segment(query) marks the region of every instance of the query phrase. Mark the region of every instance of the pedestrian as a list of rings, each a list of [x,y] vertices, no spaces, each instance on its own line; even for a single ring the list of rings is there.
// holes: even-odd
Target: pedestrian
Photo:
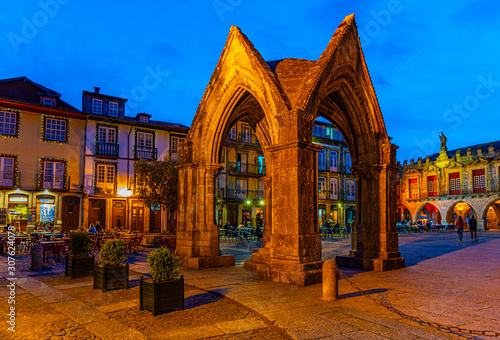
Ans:
[[[464,222],[462,216],[459,216],[456,222],[456,225],[459,238],[459,242],[462,242],[463,231],[464,227]]]
[[[469,227],[471,234],[471,238],[472,242],[476,242],[478,241],[477,236],[477,222],[473,215],[469,220]]]
[[[96,233],[96,229],[92,223],[91,223],[89,228],[87,232],[90,233]]]
[[[102,226],[99,220],[97,220],[95,226],[96,232],[98,233],[102,232],[103,227]],[[120,221],[119,219],[118,221]]]

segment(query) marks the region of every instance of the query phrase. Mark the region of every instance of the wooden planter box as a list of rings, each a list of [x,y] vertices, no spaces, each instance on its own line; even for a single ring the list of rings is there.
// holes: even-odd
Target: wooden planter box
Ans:
[[[182,275],[178,280],[159,283],[152,282],[152,279],[146,280],[140,279],[140,310],[145,309],[152,312],[154,316],[155,316],[163,312],[169,311],[177,309],[184,310],[184,280]]]
[[[96,263],[94,269],[94,274],[93,289],[100,289],[104,292],[114,289],[129,289],[129,264],[124,265],[117,267],[105,267]]]
[[[71,276],[71,279],[82,277],[86,277],[93,276],[94,264],[94,256],[78,257],[72,256],[67,253],[65,264],[65,277]]]

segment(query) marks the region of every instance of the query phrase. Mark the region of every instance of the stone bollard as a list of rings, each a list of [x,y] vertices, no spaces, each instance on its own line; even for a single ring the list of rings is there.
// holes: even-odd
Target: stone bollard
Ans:
[[[43,249],[41,245],[37,244],[32,247],[31,256],[31,271],[40,271],[42,270],[43,260]]]
[[[336,270],[338,268],[336,263],[332,260],[328,260],[323,263],[322,270],[323,299],[322,300],[328,301],[332,301],[338,299],[338,274]]]

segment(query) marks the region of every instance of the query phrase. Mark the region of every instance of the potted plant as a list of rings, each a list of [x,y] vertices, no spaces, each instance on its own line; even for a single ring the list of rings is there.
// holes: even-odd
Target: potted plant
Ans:
[[[113,289],[128,289],[129,284],[128,280],[129,274],[129,265],[123,263],[126,259],[125,253],[126,247],[126,242],[123,240],[108,240],[103,246],[99,254],[99,263],[95,264],[93,288],[101,289],[104,292]]]
[[[150,266],[152,279],[144,280],[142,275],[140,281],[140,310],[146,309],[152,312],[154,316],[160,313],[176,309],[184,310],[184,280],[182,274],[179,278],[180,262],[166,247],[159,247],[150,253],[147,258],[148,265]]]
[[[73,232],[70,236],[69,254],[66,254],[65,269],[65,276],[70,276],[72,280],[73,278],[92,276],[94,267],[94,256],[89,256],[90,248],[90,237],[84,232]]]

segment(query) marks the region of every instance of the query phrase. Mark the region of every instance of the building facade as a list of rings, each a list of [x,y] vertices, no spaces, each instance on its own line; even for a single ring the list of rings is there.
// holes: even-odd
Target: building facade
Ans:
[[[77,109],[61,100],[60,94],[24,77],[10,79],[0,80],[0,137],[0,170],[0,226],[9,223],[21,231],[30,231],[38,221],[50,226],[61,227],[63,231],[76,228],[82,223],[83,185],[83,150],[85,135],[86,115]]]
[[[409,163],[405,161],[401,167],[397,187],[398,203],[397,222],[404,219],[415,221],[419,219],[425,221],[430,220],[436,224],[454,224],[459,215],[465,220],[472,215],[478,220],[478,230],[491,229],[497,229],[500,222],[500,189],[499,185],[500,163],[500,141],[470,146],[454,150],[447,151],[446,144],[446,137],[442,135],[441,140],[442,144],[440,153],[427,156],[423,161],[420,157],[416,162],[413,158]]]
[[[262,224],[263,215],[265,207],[263,188],[266,172],[265,158],[257,136],[249,124],[243,121],[238,121],[230,130],[221,152],[221,162],[223,167],[217,179],[217,189],[216,219],[218,226],[228,222],[234,226],[239,225],[242,221],[253,226]],[[339,131],[331,124],[317,120],[313,132],[313,144],[323,147],[318,154],[318,214],[320,223],[326,221],[344,226],[349,224],[355,216],[356,200],[356,189],[355,178],[350,169],[352,164],[350,154],[344,139]]]
[[[83,91],[83,112],[88,115],[84,161],[84,186],[86,197],[84,207],[85,225],[99,221],[106,228],[126,229],[146,233],[158,233],[166,230],[168,218],[176,219],[175,213],[170,217],[167,212],[156,207],[149,208],[143,205],[134,194],[134,173],[133,166],[134,162],[140,159],[152,160],[163,160],[166,156],[178,161],[178,144],[184,140],[187,134],[188,127],[177,124],[151,120],[151,115],[142,112],[133,117],[125,116],[125,99],[100,93],[100,89],[96,87],[93,92]]]
[[[332,125],[324,122],[316,121],[313,131],[313,143],[323,148],[318,153],[318,213],[319,221],[325,221],[342,226],[349,225],[355,217],[356,203],[356,183],[355,178],[350,169],[352,165],[351,156],[346,143],[339,130]]]

